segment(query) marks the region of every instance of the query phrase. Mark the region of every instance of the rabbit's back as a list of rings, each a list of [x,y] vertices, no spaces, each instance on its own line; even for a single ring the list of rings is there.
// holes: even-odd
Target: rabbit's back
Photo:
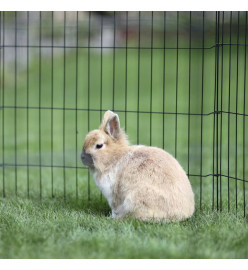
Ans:
[[[186,174],[176,159],[163,150],[155,147],[137,146],[131,146],[124,163],[123,160],[119,165],[114,192],[115,198],[113,206],[116,208],[123,204],[130,208],[128,212],[133,212],[134,216],[144,217],[151,216],[155,218],[164,218],[170,220],[176,219],[179,220],[191,216],[194,211],[194,195],[190,183]]]

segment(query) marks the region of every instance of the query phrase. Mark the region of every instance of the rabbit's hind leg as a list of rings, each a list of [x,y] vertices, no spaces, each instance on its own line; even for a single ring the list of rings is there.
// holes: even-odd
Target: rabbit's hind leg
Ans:
[[[112,218],[124,218],[128,216],[132,216],[134,211],[134,208],[132,204],[132,200],[131,200],[130,196],[129,196],[125,198],[123,202],[116,207],[112,208]]]

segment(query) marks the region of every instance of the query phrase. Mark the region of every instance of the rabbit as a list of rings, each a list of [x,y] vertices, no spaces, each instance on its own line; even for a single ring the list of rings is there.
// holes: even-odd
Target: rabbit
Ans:
[[[144,221],[180,221],[192,216],[194,212],[194,194],[188,178],[184,170],[174,157],[162,149],[156,147],[152,147],[141,145],[130,145],[126,134],[120,127],[120,123],[118,115],[108,109],[105,113],[100,126],[98,130],[93,130],[86,135],[81,156],[81,159],[84,165],[88,166],[93,175],[94,181],[106,198],[111,209],[113,218],[121,218],[132,217]]]

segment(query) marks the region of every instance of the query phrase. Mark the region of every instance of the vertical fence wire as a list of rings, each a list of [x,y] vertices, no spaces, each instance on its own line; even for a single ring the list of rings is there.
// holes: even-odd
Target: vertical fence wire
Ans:
[[[113,25],[114,29],[113,30],[113,80],[112,84],[113,82],[112,90],[113,88],[112,97],[112,108],[114,112],[115,108],[115,85],[116,66],[115,68],[116,62],[116,47],[115,49],[116,45],[116,13],[115,11],[113,17],[114,15],[113,21],[114,19]]]
[[[2,100],[3,96],[2,83],[2,11],[0,11],[0,114],[2,118],[3,110],[3,98]],[[2,136],[1,139],[1,144],[2,142],[3,133],[4,131],[2,125],[1,128],[1,133],[2,131],[1,136]],[[1,164],[0,167],[1,169],[4,166],[0,163]],[[3,148],[3,144],[2,146],[1,150]]]
[[[205,57],[204,59],[205,54],[204,53],[205,39],[205,24],[205,14],[203,10],[202,25],[202,71],[201,86],[202,90],[201,95],[201,132],[200,149],[200,211],[202,208],[202,180],[203,162],[203,119],[204,105],[203,101],[204,93],[204,63]]]
[[[237,33],[237,60],[236,65],[237,63],[236,76],[236,108],[235,106],[236,114],[236,121],[235,132],[236,130],[235,139],[235,178],[237,178],[237,173],[238,163],[237,165],[238,157],[238,108],[239,86],[238,82],[239,76],[239,34],[240,28],[239,30],[240,18],[240,12],[238,12],[238,21],[237,28],[238,26]],[[236,180],[235,183],[235,198],[236,212],[237,214],[238,206],[238,184]]]
[[[246,166],[245,168],[246,161],[246,157],[245,153],[246,147],[246,142],[245,138],[246,134],[245,130],[246,126],[245,122],[246,106],[246,66],[247,48],[247,11],[245,14],[245,46],[244,69],[244,91],[243,116],[243,179],[246,179],[246,170],[245,172]],[[246,185],[244,180],[243,182],[243,212],[244,218],[246,215]]]
[[[221,34],[222,32],[221,39],[221,45],[220,43],[221,49],[221,86],[220,109],[221,112],[220,117],[220,178],[219,180],[220,184],[220,211],[222,211],[222,138],[223,120],[223,112],[222,114],[223,108],[223,74],[224,66],[223,68],[224,54],[223,40],[224,38],[224,12],[222,12],[222,21],[221,23],[222,27]]]
[[[165,71],[166,73],[165,66],[165,54],[166,38],[166,13],[164,10],[163,23],[164,30],[163,51],[163,95],[162,93],[163,99],[163,128],[162,133],[163,135],[162,142],[163,150],[165,147]]]
[[[190,123],[191,105],[191,54],[192,30],[192,14],[190,10],[189,15],[189,58],[189,75],[188,92],[188,165],[187,170],[189,176],[190,173]]]
[[[103,95],[103,22],[103,16],[101,16],[101,21],[100,38],[100,48],[101,46],[100,53],[100,112],[99,116],[100,116],[99,122],[103,121],[102,120],[102,111]],[[102,202],[102,192],[100,192],[100,199]]]
[[[28,111],[29,103],[29,13],[27,10],[27,26],[26,24],[27,30],[27,66],[27,78],[26,76],[27,82],[27,108],[26,112],[27,122],[27,132],[26,130],[27,139],[26,137],[27,143],[27,164],[29,164],[29,109]],[[29,166],[27,166],[27,195],[28,199],[30,195],[30,175]]]
[[[216,110],[217,112],[216,105],[216,76],[217,70],[216,68],[217,64],[217,59],[216,55],[217,47],[215,49],[215,78],[214,97],[214,105],[213,112],[214,110],[213,121],[213,145],[212,168],[212,175],[213,173],[212,182],[212,209],[214,209],[215,199],[215,174],[216,176],[215,169],[215,161],[216,137]],[[216,11],[215,20],[215,42],[217,45],[217,13]]]
[[[216,45],[217,43],[216,52],[216,56],[215,54],[216,60],[216,82],[215,80],[216,86],[215,85],[216,89],[216,145],[215,150],[216,148],[216,206],[217,212],[219,209],[219,122],[219,113],[220,115],[219,108],[219,82],[220,62],[220,12],[217,12],[216,15]]]
[[[129,28],[128,21],[128,11],[126,11],[126,17],[125,15],[126,20],[125,33],[126,33],[125,48],[125,129],[127,133],[127,107],[128,97],[127,93],[128,87],[127,89],[128,75],[128,26]]]
[[[215,80],[216,86],[215,85],[216,89],[216,148],[215,146],[216,152],[216,204],[217,212],[219,209],[219,72],[220,66],[219,62],[220,48],[220,12],[217,12],[216,15],[216,45],[217,43],[216,52],[216,82]]]
[[[100,108],[100,112],[99,114],[100,118],[99,120],[101,123],[102,117],[102,99],[103,83],[103,16],[101,16],[101,22],[100,43],[100,48],[101,46],[100,51],[100,106],[99,104]]]
[[[52,166],[51,171],[51,197],[54,198],[54,171],[53,167],[54,163],[54,136],[53,132],[54,130],[54,109],[53,111],[54,103],[54,11],[52,11],[51,18],[51,28],[52,26],[51,33],[51,125],[50,130],[51,128],[51,135],[50,133],[51,139],[51,162]]]
[[[14,109],[14,140],[15,158],[15,191],[16,197],[18,192],[17,188],[17,184],[18,178],[17,173],[17,12],[15,11],[14,19],[15,29],[14,39],[15,49],[14,54],[15,58],[14,65]]]
[[[67,65],[66,58],[66,13],[64,10],[63,17],[64,24],[63,35],[63,43],[64,47],[63,52],[63,177],[64,195],[64,199],[66,199],[66,176],[65,159],[65,128],[66,130],[65,123],[65,117],[66,93],[66,63]]]
[[[178,50],[179,44],[179,12],[177,12],[177,31],[176,48],[177,46],[176,53],[176,100],[175,117],[175,158],[177,158],[177,138],[178,120],[178,70],[179,52],[179,48]]]
[[[75,153],[76,167],[75,171],[76,177],[75,181],[76,195],[76,200],[78,200],[78,159],[78,59],[79,53],[78,55],[79,39],[79,28],[78,19],[79,21],[78,14],[78,10],[76,13],[76,60],[75,81],[76,81],[75,90],[75,109],[76,107],[75,116]]]
[[[151,17],[151,64],[150,81],[150,147],[152,144],[152,109],[153,89],[153,49],[154,51],[153,46],[155,44],[153,44],[154,26],[153,28],[154,19],[153,12],[152,10]]]
[[[88,108],[88,123],[87,121],[88,129],[88,133],[90,130],[90,91],[91,87],[90,80],[90,66],[91,68],[90,62],[91,59],[90,56],[91,49],[90,51],[91,41],[91,35],[90,37],[91,31],[91,11],[89,12],[88,21],[88,102],[87,106],[88,104],[87,110]],[[88,169],[88,200],[90,200],[90,173]]]
[[[2,82],[3,78],[2,71],[2,55],[3,51],[2,40],[2,24],[3,26],[2,19],[2,11],[0,11],[0,108],[1,106],[0,110],[2,119],[2,123],[1,124],[3,124],[3,88]],[[3,150],[3,145],[4,129],[3,125],[1,127],[2,135],[1,133],[2,139],[1,137],[2,148]],[[4,190],[3,188],[2,195],[4,198]],[[2,164],[0,167],[2,167],[2,172],[4,168],[4,167]],[[3,164],[3,159],[2,162]],[[3,181],[4,183],[4,178]],[[3,179],[3,176],[2,177]]]
[[[140,49],[141,45],[140,43],[141,39],[140,34],[141,36],[141,13],[139,10],[138,17],[138,76],[137,81],[138,79],[137,92],[137,144],[139,144],[139,137],[140,121],[140,117],[139,113],[140,109]]]
[[[2,20],[3,20],[2,25],[2,45],[2,66],[3,64],[2,73],[2,160],[3,164],[2,173],[2,187],[3,189],[2,194],[4,198],[6,197],[5,188],[5,165],[4,167],[5,161],[5,119],[5,108],[4,110],[5,102],[5,14],[3,11]]]
[[[42,199],[42,169],[41,164],[42,166],[41,153],[41,88],[42,80],[41,76],[42,76],[41,70],[42,66],[42,59],[41,46],[42,32],[41,34],[42,28],[42,13],[40,10],[39,15],[39,81],[38,79],[39,87],[39,92],[38,96],[39,100],[38,99],[39,107],[39,118],[38,122],[39,126],[39,163],[39,171],[40,189],[40,199]]]
[[[232,10],[230,13],[230,26],[229,30],[230,34],[229,39],[229,76],[228,97],[228,110],[230,113],[231,99],[231,82],[232,68],[231,70],[232,62],[232,48],[231,44],[232,40]],[[230,114],[228,114],[228,211],[230,211]]]

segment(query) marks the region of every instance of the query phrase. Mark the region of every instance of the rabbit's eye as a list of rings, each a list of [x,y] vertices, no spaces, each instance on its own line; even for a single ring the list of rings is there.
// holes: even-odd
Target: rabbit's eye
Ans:
[[[103,144],[97,144],[96,147],[98,149],[102,148],[103,146]]]

